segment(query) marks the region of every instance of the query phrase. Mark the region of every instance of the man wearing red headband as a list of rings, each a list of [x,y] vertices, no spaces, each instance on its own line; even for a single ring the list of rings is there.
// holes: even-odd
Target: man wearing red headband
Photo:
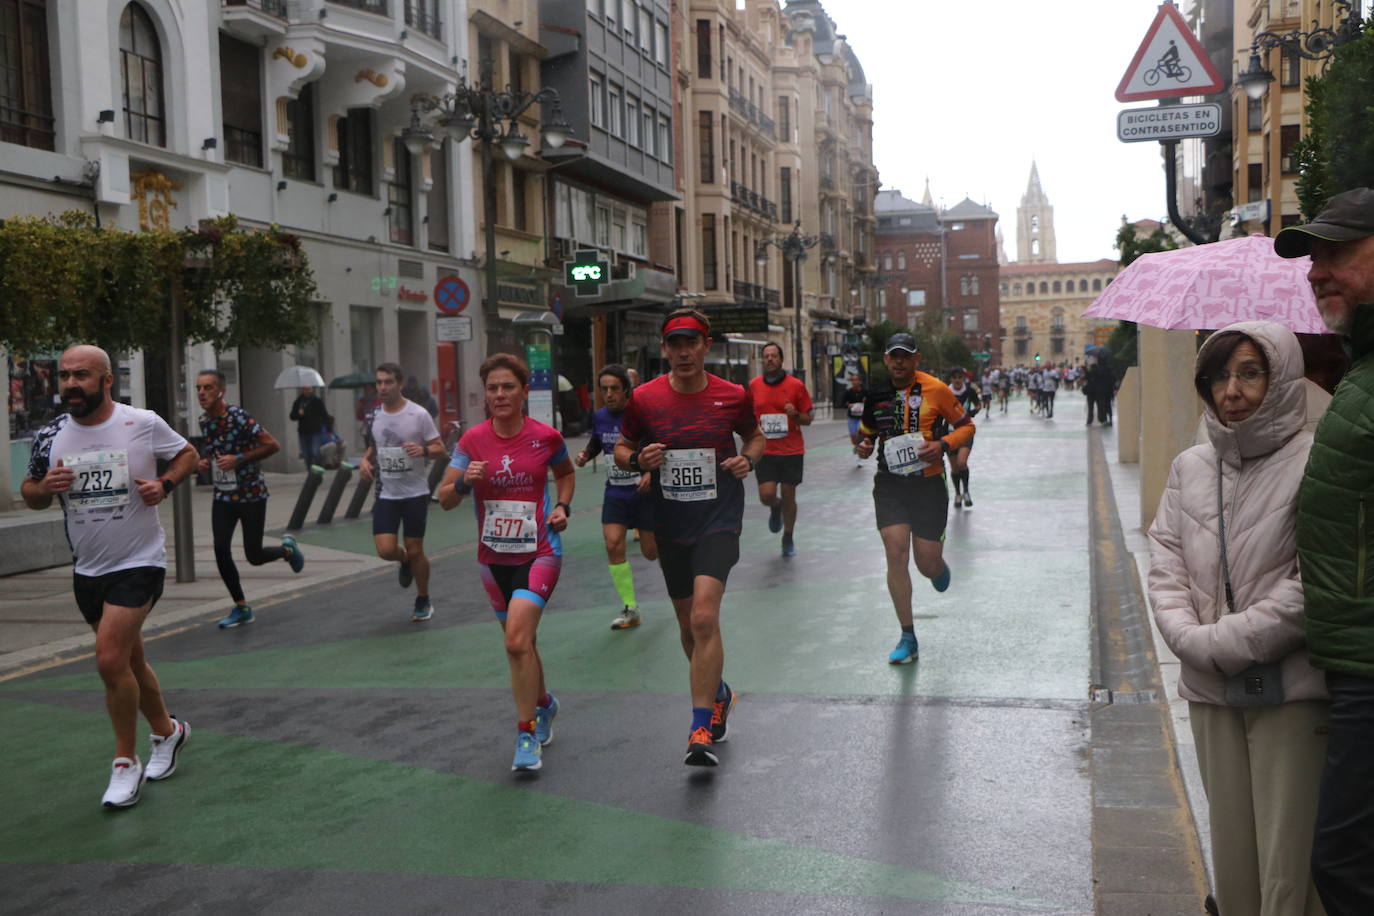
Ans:
[[[756,421],[752,400],[744,388],[704,371],[706,356],[710,348],[709,319],[699,310],[683,308],[669,313],[662,325],[662,351],[671,371],[637,388],[623,415],[614,460],[624,470],[651,472],[660,563],[679,626],[682,644],[689,661],[693,718],[685,764],[695,766],[716,766],[719,762],[715,745],[725,740],[726,724],[736,696],[723,679],[723,647],[719,623],[720,607],[729,572],[738,560],[744,500],[744,481],[763,453],[765,441]],[[743,451],[736,453],[734,438],[737,432],[744,441]]]
[[[793,534],[797,514],[796,489],[802,482],[805,445],[801,427],[812,423],[813,402],[804,383],[783,369],[783,349],[778,343],[770,342],[762,348],[763,374],[750,381],[749,390],[766,444],[765,453],[756,473],[760,501],[770,508],[769,530],[775,533],[782,531],[781,553],[785,557],[796,556]]]

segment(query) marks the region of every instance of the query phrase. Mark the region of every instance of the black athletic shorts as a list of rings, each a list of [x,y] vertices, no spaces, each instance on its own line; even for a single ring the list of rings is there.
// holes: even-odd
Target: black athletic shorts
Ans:
[[[709,576],[719,580],[723,585],[727,583],[729,572],[739,560],[739,531],[723,531],[708,535],[691,545],[659,541],[659,561],[669,597],[673,599],[690,599],[694,592],[694,581],[697,576]]]
[[[755,477],[760,484],[772,482],[795,485],[801,485],[803,478],[804,454],[786,455],[765,455],[759,459],[755,469]]]
[[[619,496],[613,497],[608,494],[603,497],[601,520],[602,525],[615,524],[631,529],[653,532],[655,528],[655,509],[653,496],[649,494],[640,494],[630,497]]]
[[[135,567],[96,576],[74,575],[74,593],[78,607],[86,621],[94,627],[102,620],[104,604],[110,604],[123,607],[140,608],[144,605],[154,606],[162,594],[165,580],[165,569],[160,567]]]
[[[428,494],[402,499],[385,499],[379,498],[374,501],[373,518],[373,534],[397,534],[404,523],[404,538],[422,539],[425,535],[428,509],[430,500]]]
[[[884,472],[875,473],[873,493],[876,521],[878,529],[896,525],[909,525],[914,536],[928,540],[939,541],[943,539],[948,513],[948,493],[944,475],[906,477]]]

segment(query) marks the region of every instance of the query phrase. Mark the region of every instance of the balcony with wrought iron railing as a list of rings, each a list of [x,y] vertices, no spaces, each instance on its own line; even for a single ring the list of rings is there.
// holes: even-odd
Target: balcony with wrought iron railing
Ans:
[[[408,27],[415,28],[429,36],[438,39],[442,37],[437,0],[406,0],[405,9],[405,22]]]
[[[737,90],[731,88],[728,93],[729,107],[770,138],[776,138],[775,121],[764,113],[761,109]]]
[[[286,0],[223,0],[223,7],[244,7],[257,10],[282,19],[288,19],[287,4]]]
[[[779,290],[748,282],[735,280],[732,287],[734,296],[737,301],[745,304],[760,305],[766,305],[772,308],[778,307],[780,302]]]
[[[769,220],[776,222],[778,218],[778,205],[755,191],[749,189],[742,183],[735,181],[730,181],[731,201],[736,203]]]

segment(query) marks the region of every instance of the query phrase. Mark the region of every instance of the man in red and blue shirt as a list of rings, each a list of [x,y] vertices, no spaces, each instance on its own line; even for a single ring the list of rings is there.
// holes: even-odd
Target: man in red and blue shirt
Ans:
[[[685,764],[695,766],[718,766],[715,744],[723,740],[735,696],[723,679],[723,647],[719,623],[720,607],[729,572],[738,560],[744,500],[744,481],[763,454],[764,438],[755,417],[752,401],[745,388],[705,372],[705,359],[711,345],[708,317],[694,308],[671,311],[662,324],[662,351],[670,366],[670,372],[639,387],[623,414],[620,439],[615,448],[615,462],[622,470],[651,473],[660,564],[679,624],[682,643],[689,661],[693,718]],[[736,451],[734,434],[744,439],[743,451]]]
[[[783,351],[779,344],[771,342],[763,347],[762,354],[764,373],[750,381],[749,390],[760,427],[766,441],[765,450],[756,472],[760,501],[770,508],[769,531],[783,531],[781,550],[784,557],[796,556],[793,535],[797,514],[796,489],[802,482],[805,444],[801,428],[812,423],[813,402],[804,382],[783,370]]]

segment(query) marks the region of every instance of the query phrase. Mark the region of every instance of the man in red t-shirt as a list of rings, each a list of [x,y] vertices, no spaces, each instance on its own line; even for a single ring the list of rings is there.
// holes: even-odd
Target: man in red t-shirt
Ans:
[[[769,530],[775,533],[782,530],[782,556],[796,556],[793,535],[797,512],[796,489],[802,482],[805,445],[801,427],[812,424],[813,403],[804,383],[783,369],[783,350],[779,344],[770,342],[762,350],[764,373],[750,382],[749,390],[760,426],[766,440],[765,451],[756,471],[760,501],[770,508]]]

